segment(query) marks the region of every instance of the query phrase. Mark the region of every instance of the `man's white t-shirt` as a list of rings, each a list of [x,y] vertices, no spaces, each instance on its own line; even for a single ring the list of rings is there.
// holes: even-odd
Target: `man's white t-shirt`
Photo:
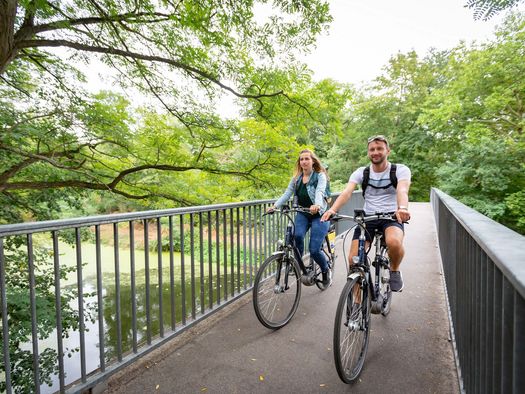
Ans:
[[[365,192],[365,203],[363,208],[367,214],[372,214],[378,212],[393,212],[397,210],[397,203],[396,190],[392,185],[385,189],[378,189],[371,186],[382,187],[391,184],[390,179],[390,174],[391,162],[383,172],[378,173],[373,171],[372,165],[370,168],[370,177],[368,185]],[[398,182],[404,180],[410,181],[411,177],[411,173],[409,168],[402,164],[396,164],[396,174]],[[363,174],[365,167],[360,167],[351,174],[349,181],[361,185],[363,180]]]

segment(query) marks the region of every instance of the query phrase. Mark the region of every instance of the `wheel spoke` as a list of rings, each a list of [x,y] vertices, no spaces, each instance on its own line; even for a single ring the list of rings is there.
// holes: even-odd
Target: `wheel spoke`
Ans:
[[[334,354],[336,367],[339,375],[345,383],[349,383],[357,378],[363,366],[368,344],[369,327],[367,321],[369,317],[368,311],[370,310],[369,301],[369,297],[363,293],[360,285],[359,278],[355,278],[348,281],[344,288],[339,301],[336,316],[334,339]],[[360,304],[353,303],[355,299],[359,299]]]
[[[300,286],[298,268],[295,262],[288,262],[282,261],[283,256],[272,256],[263,263],[258,272],[254,283],[253,298],[254,308],[257,316],[261,323],[269,328],[280,328],[288,322],[296,311],[300,295]],[[275,280],[278,276],[279,281]]]

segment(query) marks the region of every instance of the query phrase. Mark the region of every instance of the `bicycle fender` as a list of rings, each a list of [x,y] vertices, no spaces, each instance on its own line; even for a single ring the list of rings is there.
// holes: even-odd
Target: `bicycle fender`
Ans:
[[[362,275],[358,272],[354,272],[350,273],[347,277],[347,280],[352,280],[360,277]]]
[[[270,255],[275,256],[281,256],[281,257],[285,255],[285,252],[283,251],[276,251],[274,252]]]

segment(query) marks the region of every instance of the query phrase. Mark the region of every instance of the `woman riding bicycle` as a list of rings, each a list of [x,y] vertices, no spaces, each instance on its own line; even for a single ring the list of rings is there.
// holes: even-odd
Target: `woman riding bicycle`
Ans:
[[[296,217],[295,226],[295,243],[301,255],[304,253],[304,239],[307,231],[311,228],[309,247],[309,251],[311,256],[321,269],[323,281],[323,285],[327,287],[331,284],[331,274],[326,257],[321,250],[323,241],[329,229],[329,222],[321,222],[321,215],[327,210],[327,203],[325,199],[325,192],[328,180],[328,177],[325,169],[321,164],[317,156],[311,150],[305,149],[300,152],[301,153],[295,164],[294,174],[287,188],[283,194],[268,211],[271,211],[281,207],[293,196],[294,205],[310,209],[310,213],[298,212]]]

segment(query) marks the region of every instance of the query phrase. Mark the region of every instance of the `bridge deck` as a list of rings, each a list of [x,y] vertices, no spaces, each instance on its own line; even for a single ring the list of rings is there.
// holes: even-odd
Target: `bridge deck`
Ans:
[[[335,369],[332,351],[333,322],[339,294],[344,284],[346,271],[342,264],[337,265],[333,286],[323,293],[315,287],[303,287],[302,298],[296,315],[287,326],[277,331],[268,330],[259,323],[253,311],[251,296],[247,296],[190,332],[184,333],[181,338],[111,379],[105,392],[112,393],[282,393],[287,392],[310,393],[380,393],[459,393],[457,378],[449,334],[448,321],[434,222],[430,205],[426,203],[411,203],[412,220],[406,229],[405,247],[407,251],[402,266],[405,283],[404,291],[394,295],[391,314],[387,317],[373,314],[371,339],[364,370],[358,382],[350,387],[341,382]]]

